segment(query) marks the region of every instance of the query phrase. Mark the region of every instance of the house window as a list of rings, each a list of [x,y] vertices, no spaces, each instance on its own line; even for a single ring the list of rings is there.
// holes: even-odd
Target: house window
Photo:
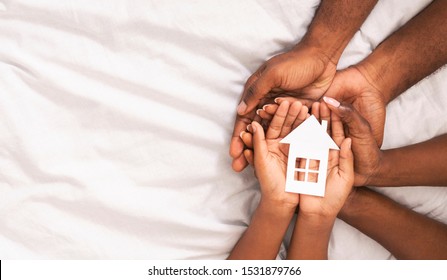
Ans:
[[[306,182],[317,183],[318,181],[319,169],[320,164],[320,160],[301,158],[296,158],[295,167],[294,177],[295,181],[299,181]]]

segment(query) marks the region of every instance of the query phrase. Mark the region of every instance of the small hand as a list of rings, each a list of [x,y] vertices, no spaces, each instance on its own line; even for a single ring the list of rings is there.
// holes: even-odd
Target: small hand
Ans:
[[[294,208],[298,205],[299,195],[294,193],[289,193],[285,192],[285,182],[287,163],[288,147],[280,143],[281,139],[287,135],[292,129],[303,107],[300,103],[295,103],[290,105],[288,100],[280,103],[275,113],[265,135],[262,127],[259,123],[253,122],[248,129],[254,134],[252,140],[254,151],[246,150],[251,154],[247,157],[253,159],[255,171],[261,186],[261,200],[268,200],[287,207]]]
[[[276,104],[267,104],[262,107],[262,109],[258,109],[256,112],[265,131],[267,131],[270,124],[280,104],[287,102],[290,104],[287,119],[284,124],[284,127],[282,131],[281,138],[285,137],[289,133],[303,122],[309,117],[309,111],[308,107],[304,105],[299,101],[293,98],[278,98],[275,100]],[[254,165],[253,144],[253,135],[250,133],[242,132],[240,136],[245,146],[244,155],[249,164]],[[281,148],[285,148],[287,147],[281,144]],[[288,151],[286,148],[285,152],[287,155]]]
[[[328,172],[326,183],[325,197],[321,197],[302,194],[300,196],[299,215],[335,218],[349,195],[352,189],[354,181],[354,158],[351,149],[351,138],[344,138],[343,127],[336,117],[334,119],[325,103],[322,103],[311,108],[316,113],[319,119],[330,119],[330,125],[327,130],[331,131],[331,135],[334,140],[340,147],[340,151],[331,150],[329,155]]]

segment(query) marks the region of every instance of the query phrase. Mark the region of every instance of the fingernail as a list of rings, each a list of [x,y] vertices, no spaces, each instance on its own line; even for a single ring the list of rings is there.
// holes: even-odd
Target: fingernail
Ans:
[[[251,124],[251,128],[254,135],[256,132],[256,126],[252,125]]]
[[[262,109],[257,109],[256,112],[257,115],[259,115]]]
[[[266,108],[268,108],[269,104],[264,105],[262,108],[265,112]]]
[[[352,139],[351,138],[347,138],[348,144],[348,149],[351,149],[352,141]]]
[[[241,101],[237,108],[237,112],[239,115],[243,115],[245,112],[247,108],[247,106],[245,102],[243,101]]]
[[[330,97],[328,97],[324,96],[323,99],[326,103],[335,107],[339,107],[340,106],[340,102]]]
[[[250,131],[251,124],[249,124],[248,126],[247,124],[246,130],[249,131]]]
[[[278,103],[280,100],[280,98],[276,98],[275,97],[274,102],[278,104]]]
[[[239,138],[243,138],[244,133],[247,133],[244,131],[242,131],[239,136],[241,137]]]

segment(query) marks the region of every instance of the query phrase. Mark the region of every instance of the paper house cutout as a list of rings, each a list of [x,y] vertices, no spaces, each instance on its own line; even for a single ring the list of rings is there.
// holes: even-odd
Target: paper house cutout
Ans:
[[[324,196],[326,183],[329,149],[339,150],[340,149],[327,133],[327,121],[322,121],[321,125],[312,114],[311,116],[279,142],[290,144],[289,150],[286,179],[285,191],[290,192],[320,196]]]

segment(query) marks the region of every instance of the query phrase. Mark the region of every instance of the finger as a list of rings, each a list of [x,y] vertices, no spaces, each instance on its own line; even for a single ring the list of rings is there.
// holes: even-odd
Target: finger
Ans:
[[[253,119],[252,121],[261,122],[262,120],[262,118],[257,114],[256,114]]]
[[[331,129],[330,120],[331,112],[326,103],[325,102],[321,102],[320,105],[319,114],[320,112],[320,122],[326,121],[328,125],[327,127],[327,131],[330,136],[331,134]]]
[[[331,115],[331,136],[336,144],[340,147],[341,144],[345,137],[344,131],[343,124],[340,118],[337,114],[333,113]]]
[[[352,140],[349,138],[347,138],[342,142],[339,155],[339,174],[348,181],[351,181],[353,184],[354,178],[354,160],[353,153],[351,149]]]
[[[262,109],[258,109],[256,112],[258,116],[262,119],[267,121],[271,121],[273,118],[274,114],[270,114],[266,112],[266,111]]]
[[[331,171],[333,168],[338,166],[339,162],[339,151],[337,150],[332,150],[332,148],[329,152],[328,167],[328,174],[330,169]]]
[[[244,155],[242,154],[238,157],[233,159],[232,164],[232,169],[237,172],[240,172],[245,169],[246,166],[248,166],[248,163]]]
[[[267,104],[262,107],[262,108],[265,112],[273,116],[276,112],[277,108],[278,110],[279,105],[277,104]]]
[[[258,105],[260,101],[274,86],[276,79],[272,71],[262,71],[257,78],[253,78],[252,80],[257,79],[245,87],[242,99],[238,106],[237,111],[239,115],[244,115],[251,111]]]
[[[267,131],[266,138],[269,139],[275,139],[279,137],[286,118],[287,117],[287,113],[289,109],[289,102],[284,102],[279,105],[279,106],[273,118]]]
[[[284,137],[290,133],[292,129],[293,125],[299,114],[303,105],[302,104],[302,103],[298,101],[294,101],[290,106],[280,134],[280,137]]]
[[[308,118],[308,114],[309,110],[307,106],[302,106],[302,107],[299,114],[298,115],[292,127],[292,129],[295,129],[297,127],[302,123]]]
[[[268,149],[265,136],[264,131],[259,123],[255,122],[253,122],[250,127],[253,133],[253,142],[254,152],[256,156],[261,155],[259,156],[264,156],[268,154]]]
[[[254,155],[253,150],[248,149],[244,150],[244,153],[243,153],[248,163],[253,166],[254,164]]]
[[[247,125],[251,123],[253,118],[255,114],[254,110],[253,112],[252,112],[245,116],[241,116],[237,115],[235,121],[232,137],[230,144],[230,152],[229,150],[230,156],[234,159],[240,157],[243,152],[244,147],[241,139],[240,138],[240,134],[241,132],[246,130]]]
[[[253,138],[251,133],[246,132],[242,132],[240,136],[244,144],[247,148],[252,149],[253,147],[253,141],[252,143]]]
[[[350,137],[365,139],[369,139],[372,132],[369,123],[353,108],[351,104],[347,103],[341,103],[334,99],[329,97],[323,97],[324,101],[328,104],[329,109],[333,112],[338,115],[345,126],[345,130],[347,129],[347,132],[345,131],[345,136]]]
[[[312,104],[311,110],[311,114],[314,115],[317,120],[320,121],[320,103],[318,102],[316,102]]]
[[[249,87],[251,87],[261,76],[266,67],[266,63],[263,63],[247,80],[244,86],[243,94],[242,95],[240,100],[241,102],[244,98],[245,93]]]
[[[279,104],[284,101],[289,101],[287,102],[292,103],[296,101],[300,101],[303,105],[305,105],[310,108],[314,102],[318,102],[316,100],[307,98],[304,98],[295,93],[282,93],[285,94],[289,94],[293,96],[283,96],[275,98],[275,103]]]

